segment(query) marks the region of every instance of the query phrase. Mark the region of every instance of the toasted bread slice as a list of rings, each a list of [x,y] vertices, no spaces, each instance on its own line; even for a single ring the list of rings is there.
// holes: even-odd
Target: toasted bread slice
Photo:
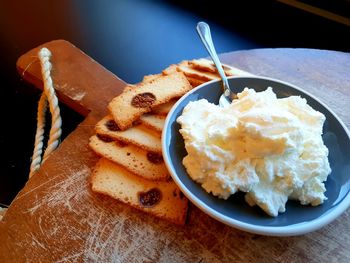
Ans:
[[[131,173],[122,167],[106,159],[101,158],[96,165],[92,174],[91,179],[92,190],[95,192],[107,195],[122,202],[140,210],[148,213],[160,218],[165,219],[176,224],[182,225],[185,223],[188,205],[188,200],[187,200],[173,181],[161,182],[163,181],[152,181],[146,180]]]
[[[216,67],[213,62],[207,59],[201,58],[202,59],[197,59],[189,61],[188,60],[188,65],[192,68],[198,70],[198,71],[215,73],[216,74],[218,73]],[[223,65],[222,64],[223,69],[228,76],[233,75],[229,73],[231,69],[229,66]]]
[[[193,69],[204,72],[209,72],[213,73],[218,74],[216,67],[213,62],[207,59],[201,58],[202,59],[197,59],[190,61],[188,61],[188,65]],[[223,64],[222,66],[224,71],[227,76],[236,76],[234,75],[241,76],[251,76],[252,74],[242,70],[233,67],[228,65]]]
[[[120,129],[124,130],[130,127],[135,120],[139,119],[142,114],[149,112],[155,107],[169,101],[173,98],[182,96],[192,88],[192,87],[184,75],[178,71],[170,75],[161,76],[148,83],[140,83],[137,88],[123,91],[123,93],[116,97],[109,103],[108,108],[117,124]]]
[[[157,115],[159,115],[166,116],[171,109],[174,105],[177,102],[178,98],[175,98],[166,103],[160,105],[154,108],[151,113]]]
[[[161,133],[155,131],[142,124],[136,125],[126,130],[121,131],[118,126],[113,120],[112,116],[108,115],[101,120],[97,123],[95,128],[97,134],[108,136],[116,140],[122,141],[124,143],[128,144],[132,144],[148,151],[160,153],[162,152],[161,147]]]
[[[97,154],[118,164],[124,167],[131,172],[139,176],[149,180],[166,180],[169,178],[169,174],[162,157],[162,154],[153,152],[146,151],[142,149],[131,144],[126,145],[117,141],[115,141],[109,137],[95,135],[90,138],[89,145]]]
[[[143,79],[141,83],[149,83],[156,79],[157,78],[163,75],[161,74],[155,74],[153,75],[147,75],[143,77]],[[123,92],[127,92],[134,89],[138,87],[138,85],[136,84],[128,84],[123,90]]]
[[[178,72],[178,66],[177,64],[173,64],[171,65],[162,71],[162,74],[165,75],[170,75],[175,73]]]
[[[143,77],[142,83],[149,83],[153,81],[159,77],[163,75],[161,74],[155,74],[153,75],[147,75]]]
[[[176,71],[183,72],[192,86],[195,87],[204,83],[213,80],[221,78],[216,68],[212,61],[205,59],[196,59],[191,61],[183,61],[177,65]],[[252,74],[244,71],[227,65],[223,65],[223,69],[227,77],[228,76],[235,76],[233,75],[242,76],[248,76]]]
[[[189,61],[188,60],[188,65],[192,68],[200,71],[207,72],[217,73],[217,69],[216,68],[212,61],[211,61],[207,59],[201,58],[202,59],[197,59]]]
[[[123,92],[124,92],[135,89],[136,88],[138,87],[136,85],[128,84],[128,85],[124,87]]]
[[[140,122],[149,128],[161,133],[164,126],[165,120],[166,117],[161,115],[147,114],[145,114],[140,117]]]
[[[209,81],[220,78],[218,77],[220,76],[216,73],[203,71],[195,69],[190,66],[188,61],[183,61],[178,65],[177,69],[185,74],[186,77],[199,80],[206,82]]]
[[[190,77],[187,77],[188,80],[192,86],[192,87],[196,87],[206,82],[208,82],[203,80]]]

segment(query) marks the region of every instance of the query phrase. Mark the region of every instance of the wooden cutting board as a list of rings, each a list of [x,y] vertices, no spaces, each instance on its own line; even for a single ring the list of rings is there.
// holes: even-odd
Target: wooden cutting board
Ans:
[[[106,104],[115,96],[120,93],[126,83],[121,80],[78,49],[66,41],[58,40],[41,45],[51,49],[53,66],[52,75],[56,90],[60,100],[87,118],[69,135],[30,180],[12,203],[0,225],[0,262],[184,262],[339,262],[350,262],[350,225],[349,210],[331,224],[318,231],[302,236],[283,238],[261,236],[243,232],[227,226],[209,217],[193,206],[190,207],[187,225],[180,227],[135,210],[110,198],[92,193],[89,184],[89,176],[92,168],[98,159],[88,147],[89,137],[93,134],[95,123],[106,114]],[[349,128],[350,118],[348,111],[350,103],[350,54],[338,52],[298,49],[261,49],[228,53],[221,56],[223,62],[255,74],[278,78],[301,86],[322,100],[339,115]],[[42,87],[40,70],[36,55],[39,47],[22,56],[18,61],[17,66],[24,79],[32,83],[38,88]]]

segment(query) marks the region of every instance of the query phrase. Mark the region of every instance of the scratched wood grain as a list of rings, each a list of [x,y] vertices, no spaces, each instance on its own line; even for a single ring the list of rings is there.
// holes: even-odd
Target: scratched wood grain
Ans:
[[[191,206],[187,223],[183,228],[135,210],[110,198],[94,194],[90,190],[88,177],[97,158],[87,146],[88,139],[93,132],[93,125],[105,114],[107,102],[122,90],[125,83],[66,41],[56,41],[44,44],[53,52],[53,80],[61,100],[87,117],[50,157],[37,174],[32,177],[13,202],[0,225],[0,262],[209,262],[350,262],[350,227],[349,210],[329,225],[315,232],[306,235],[293,237],[270,237],[251,234],[234,229],[218,222]],[[315,50],[293,49],[263,49],[228,53],[220,56],[224,62],[255,74],[281,79],[300,86],[317,96],[339,115],[348,127],[350,127],[349,107],[350,103],[350,55],[345,53]],[[33,63],[22,76],[27,80],[41,88],[39,68],[37,63]],[[37,49],[22,56],[17,63],[21,73],[35,57]]]

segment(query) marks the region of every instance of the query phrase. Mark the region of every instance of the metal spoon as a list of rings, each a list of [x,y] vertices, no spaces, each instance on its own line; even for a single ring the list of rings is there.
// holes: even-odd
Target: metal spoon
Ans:
[[[233,97],[235,97],[235,93],[230,89],[227,78],[225,74],[220,61],[216,52],[212,39],[210,31],[210,28],[208,24],[204,22],[199,22],[196,28],[199,35],[202,41],[213,61],[216,67],[221,78],[222,82],[223,96],[222,94],[219,100],[219,105],[223,107],[229,105],[231,102]]]

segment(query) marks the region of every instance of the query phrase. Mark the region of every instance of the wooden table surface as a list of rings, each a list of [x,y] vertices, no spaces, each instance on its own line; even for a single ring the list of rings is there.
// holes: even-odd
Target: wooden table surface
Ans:
[[[288,237],[269,237],[247,233],[227,226],[211,218],[192,205],[190,207],[187,223],[183,228],[135,210],[110,198],[95,194],[91,192],[88,178],[97,158],[87,145],[89,137],[94,133],[94,125],[106,112],[106,106],[110,99],[120,93],[125,83],[77,49],[64,41],[55,41],[45,44],[53,53],[52,61],[53,65],[52,76],[60,100],[84,115],[85,119],[71,135],[67,137],[41,168],[29,181],[13,202],[0,223],[0,262],[210,262],[350,262],[350,210],[346,211],[337,219],[325,227],[315,232],[300,236]],[[260,49],[234,52],[220,55],[223,62],[254,74],[280,79],[299,86],[311,93],[328,105],[350,129],[350,116],[349,112],[350,98],[350,54],[331,51],[303,49]],[[23,75],[25,79],[41,88],[39,63],[33,62]],[[22,56],[18,62],[19,71],[23,71],[35,58],[37,49]]]

